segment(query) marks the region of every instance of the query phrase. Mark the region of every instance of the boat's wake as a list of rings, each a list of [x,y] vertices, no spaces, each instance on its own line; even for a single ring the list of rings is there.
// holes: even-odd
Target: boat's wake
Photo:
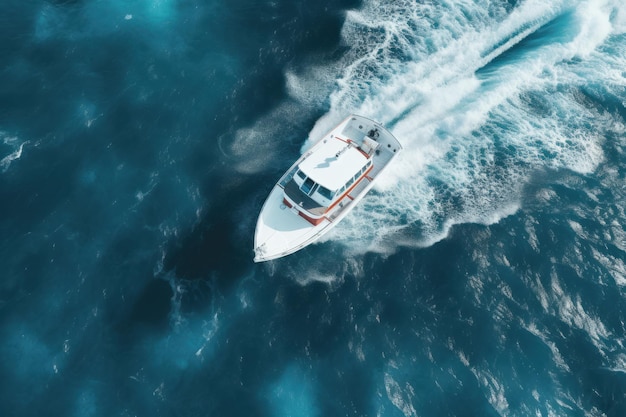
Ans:
[[[624,5],[617,0],[568,2],[527,1],[512,10],[494,8],[493,2],[486,2],[485,7],[442,4],[418,5],[408,1],[404,6],[369,3],[362,11],[349,13],[343,34],[347,44],[354,45],[337,89],[331,97],[331,108],[312,131],[312,139],[352,108],[386,124],[403,143],[405,151],[376,186],[379,193],[373,192],[326,238],[343,243],[353,251],[392,252],[398,245],[427,246],[446,237],[453,225],[463,223],[491,224],[519,210],[526,183],[539,171],[564,169],[582,173],[592,172],[603,159],[602,142],[606,133],[620,127],[600,109],[589,105],[589,99],[624,85],[623,67],[626,62],[626,54],[618,39],[624,31]]]
[[[460,3],[366,2],[360,10],[348,12],[341,36],[348,50],[338,63],[324,67],[309,66],[305,71],[286,73],[287,89],[291,98],[250,129],[271,155],[279,152],[270,126],[287,126],[290,115],[300,114],[313,107],[324,107],[330,90],[330,110],[315,123],[303,150],[350,113],[364,114],[385,124],[401,142],[405,150],[354,212],[323,239],[342,243],[348,251],[392,253],[400,246],[426,247],[446,237],[453,225],[467,223],[492,224],[522,208],[526,185],[540,172],[565,169],[580,173],[592,173],[603,160],[603,138],[624,128],[621,123],[594,102],[605,100],[622,100],[625,79],[623,69],[626,65],[626,6],[620,0],[591,0],[546,2],[530,0],[514,5],[483,0],[468,0]],[[256,172],[272,158],[256,156],[253,161],[243,161]]]

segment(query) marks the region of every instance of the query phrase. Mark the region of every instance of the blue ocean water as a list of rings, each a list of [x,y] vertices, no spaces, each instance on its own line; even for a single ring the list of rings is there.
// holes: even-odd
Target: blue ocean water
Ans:
[[[0,12],[0,359],[0,416],[107,416],[625,416],[626,412],[626,6],[623,0],[345,0],[309,2],[297,0],[5,0]],[[256,217],[272,185],[307,145],[348,113],[362,114],[385,123],[404,144],[404,152],[363,202],[321,242],[276,262],[253,264],[252,243]]]

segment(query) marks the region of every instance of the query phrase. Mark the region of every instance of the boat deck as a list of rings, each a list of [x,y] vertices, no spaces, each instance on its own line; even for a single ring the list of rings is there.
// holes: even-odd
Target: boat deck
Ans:
[[[279,180],[265,202],[258,219],[255,234],[255,262],[266,261],[288,255],[316,241],[349,213],[352,208],[366,195],[373,185],[373,181],[378,177],[402,148],[400,144],[394,136],[378,123],[360,116],[352,115],[330,132],[295,162],[292,166]],[[372,168],[327,214],[319,224],[313,225],[296,213],[292,213],[282,202],[285,194],[300,204],[309,212],[322,214],[326,208],[301,192],[293,179],[300,163],[328,140],[336,136],[348,140],[372,158]]]

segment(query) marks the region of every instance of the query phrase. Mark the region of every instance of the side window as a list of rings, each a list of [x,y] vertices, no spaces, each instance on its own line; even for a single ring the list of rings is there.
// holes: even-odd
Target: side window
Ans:
[[[360,172],[357,172],[353,178],[354,182],[355,181],[360,177]]]
[[[334,192],[331,191],[325,187],[321,186],[319,186],[318,191],[319,194],[323,197],[331,201],[334,196]]]
[[[303,183],[306,178],[306,175],[300,170],[298,168],[294,176],[293,175],[293,179],[298,186],[302,186]]]

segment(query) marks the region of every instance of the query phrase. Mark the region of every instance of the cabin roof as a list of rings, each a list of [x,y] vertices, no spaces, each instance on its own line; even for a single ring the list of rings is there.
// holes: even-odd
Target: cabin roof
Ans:
[[[331,137],[308,157],[299,164],[299,168],[309,177],[317,183],[327,188],[332,191],[338,190],[365,165],[367,158],[356,146],[336,137]]]

